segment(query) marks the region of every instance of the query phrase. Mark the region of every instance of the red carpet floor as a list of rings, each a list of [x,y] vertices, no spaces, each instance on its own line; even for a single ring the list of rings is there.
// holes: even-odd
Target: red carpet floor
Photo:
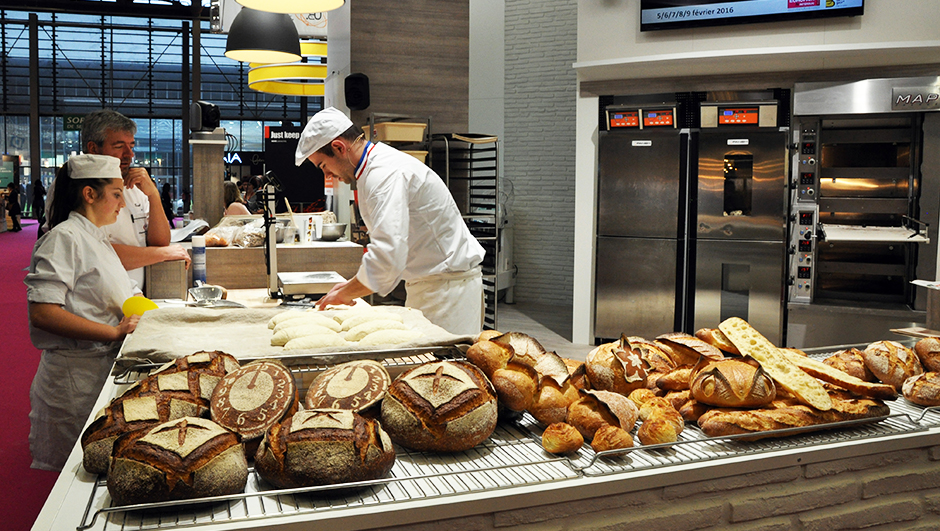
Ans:
[[[0,373],[0,418],[3,436],[0,440],[0,489],[5,507],[0,522],[0,528],[13,531],[30,530],[59,473],[30,469],[31,458],[28,446],[29,420],[29,387],[38,366],[40,353],[29,341],[26,296],[23,281],[37,235],[36,220],[22,220],[22,232],[0,232],[0,319],[4,333],[0,334],[0,358],[3,364]]]

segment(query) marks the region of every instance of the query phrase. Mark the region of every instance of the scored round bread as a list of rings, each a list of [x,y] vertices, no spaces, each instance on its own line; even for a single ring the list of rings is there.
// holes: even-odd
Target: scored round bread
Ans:
[[[212,420],[241,436],[249,456],[253,454],[265,432],[274,424],[293,414],[298,408],[298,391],[292,374],[281,362],[274,360],[258,360],[245,365],[238,370],[227,375],[220,381],[214,392],[210,401],[210,411]]]
[[[940,372],[940,338],[936,337],[926,337],[917,342],[914,349],[925,371]]]
[[[917,355],[912,349],[894,341],[878,341],[868,345],[862,354],[866,365],[879,380],[894,387],[896,391],[901,392],[904,381],[913,376],[923,373],[923,368]]]
[[[394,465],[395,451],[390,439],[377,420],[364,417],[350,410],[328,409],[310,409],[300,411],[269,429],[257,451],[255,458],[255,469],[262,478],[278,488],[292,488],[364,481],[384,478]]]
[[[542,446],[547,452],[555,454],[565,454],[574,452],[578,450],[583,446],[584,440],[580,432],[572,426],[566,423],[559,422],[550,424],[544,431],[542,435]]]
[[[304,400],[304,406],[309,409],[325,409],[323,408],[350,410],[360,412],[378,403],[383,399],[391,381],[389,374],[382,364],[373,360],[356,360],[337,365],[325,371],[316,377],[307,389]]]
[[[719,407],[733,407],[750,408],[763,406],[773,401],[776,395],[776,388],[771,378],[761,369],[743,361],[730,359],[714,362],[698,372],[690,386],[691,394],[698,402]]]
[[[929,371],[918,375],[913,376],[907,379],[902,386],[902,392],[904,397],[908,400],[916,404],[924,406],[936,406],[940,405],[940,372]]]
[[[864,357],[861,351],[855,348],[851,348],[838,351],[823,360],[823,363],[854,377],[867,382],[875,382],[877,379],[871,371],[865,364]]]
[[[585,367],[588,379],[594,389],[609,391],[621,394],[625,396],[635,389],[645,387],[647,375],[647,367],[639,355],[627,346],[626,349],[621,341],[599,345],[587,354],[585,362]]]
[[[381,405],[381,424],[393,441],[407,448],[422,451],[455,452],[470,449],[489,437],[495,429],[497,420],[497,398],[492,385],[480,369],[469,363],[457,361],[436,361],[408,369],[392,382]]]
[[[247,483],[248,470],[244,447],[236,434],[207,419],[185,417],[158,425],[148,430],[139,430],[125,434],[115,441],[113,457],[107,479],[107,487],[115,506],[225,495],[243,492]]]

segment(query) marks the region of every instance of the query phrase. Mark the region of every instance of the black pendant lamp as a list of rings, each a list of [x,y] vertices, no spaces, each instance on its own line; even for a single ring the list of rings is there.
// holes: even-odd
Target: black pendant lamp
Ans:
[[[325,12],[344,6],[345,0],[235,0],[240,4],[246,7],[262,10],[280,13],[312,13]]]
[[[286,63],[299,61],[301,57],[299,34],[290,16],[286,14],[274,13],[243,7],[234,20],[228,34],[225,56],[241,62],[264,63]]]

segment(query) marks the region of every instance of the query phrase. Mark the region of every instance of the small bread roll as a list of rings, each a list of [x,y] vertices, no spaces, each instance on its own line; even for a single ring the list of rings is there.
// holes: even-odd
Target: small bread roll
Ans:
[[[637,437],[643,445],[648,445],[661,444],[675,442],[678,440],[678,432],[676,431],[675,424],[662,417],[653,417],[643,422],[637,430]]]
[[[683,405],[679,410],[681,417],[688,422],[697,422],[699,418],[706,412],[713,408],[710,406],[700,403],[693,399],[691,399]]]
[[[555,423],[565,422],[568,415],[568,408],[577,398],[572,399],[570,394],[566,394],[564,390],[552,378],[542,378],[538,392],[531,405],[527,408],[530,414],[538,421],[543,424],[548,425]],[[572,387],[566,382],[566,387]]]
[[[498,343],[488,340],[482,340],[470,346],[467,351],[466,355],[467,359],[481,370],[488,378],[492,378],[493,373],[500,368],[505,367],[514,354],[512,347],[502,343]]]
[[[920,340],[915,344],[915,351],[923,367],[927,371],[936,372],[940,372],[940,338],[936,337],[928,337]]]
[[[688,390],[683,391],[676,391],[668,392],[663,398],[667,400],[672,406],[672,407],[678,411],[690,400],[692,400],[692,392]]]
[[[634,402],[638,409],[647,401],[657,396],[655,392],[651,390],[646,388],[644,388],[635,390],[628,395],[629,399]]]
[[[609,425],[620,426],[619,421],[607,408],[600,404],[598,400],[592,396],[583,396],[569,406],[567,417],[567,422],[576,428],[581,433],[585,440],[591,440],[598,429],[605,425]]]
[[[672,407],[671,403],[663,397],[656,396],[644,402],[639,408],[639,420],[645,421],[650,417],[654,410],[659,409],[671,409]]]
[[[476,342],[492,340],[494,338],[503,335],[503,333],[499,331],[495,330],[483,330],[478,336],[475,341]]]
[[[291,340],[314,335],[328,335],[339,336],[336,332],[328,328],[321,326],[304,322],[299,322],[302,320],[297,319],[288,321],[283,324],[297,322],[298,326],[284,328],[272,335],[271,342],[271,346],[284,346]]]
[[[542,437],[542,446],[547,452],[555,454],[565,454],[574,452],[578,450],[583,446],[584,440],[580,432],[575,428],[567,423],[551,423],[544,431]]]
[[[597,452],[634,447],[634,442],[632,436],[626,431],[619,427],[607,425],[598,429],[591,443],[592,448]]]
[[[404,330],[408,328],[400,321],[388,319],[380,319],[367,321],[348,330],[345,334],[346,341],[359,341],[371,333],[381,330]]]
[[[493,373],[491,381],[495,389],[499,402],[512,411],[524,411],[532,405],[538,389],[539,374],[533,368],[527,365],[515,362],[509,362],[505,367],[498,369]]]

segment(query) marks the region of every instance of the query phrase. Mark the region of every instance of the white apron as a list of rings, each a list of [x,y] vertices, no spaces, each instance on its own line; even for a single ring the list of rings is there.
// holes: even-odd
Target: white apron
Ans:
[[[462,272],[442,273],[406,282],[406,306],[421,310],[426,318],[433,323],[456,335],[477,335],[481,332],[483,315],[483,286],[481,269],[477,267],[468,271]]]

